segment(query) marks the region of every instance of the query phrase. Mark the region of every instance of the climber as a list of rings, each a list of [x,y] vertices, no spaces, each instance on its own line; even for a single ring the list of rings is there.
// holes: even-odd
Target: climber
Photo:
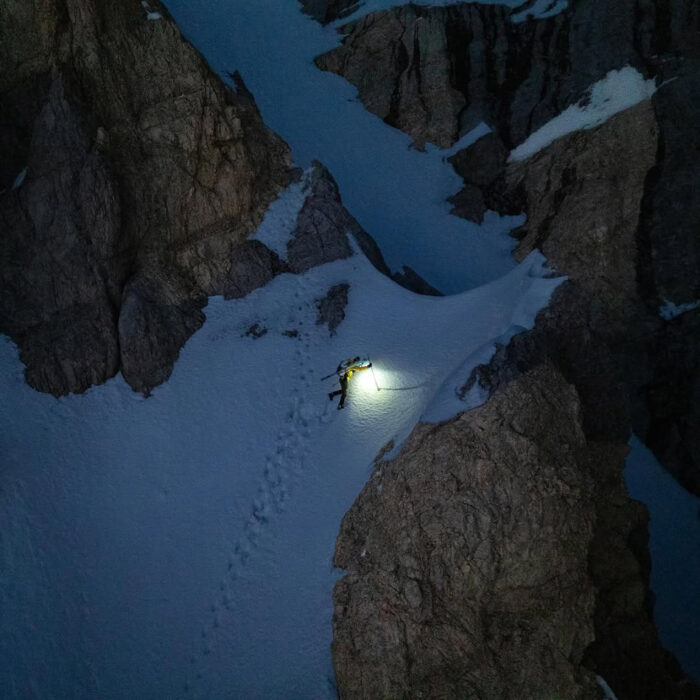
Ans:
[[[335,374],[339,377],[340,389],[329,393],[329,399],[332,400],[335,396],[340,395],[340,400],[337,407],[339,410],[343,408],[347,393],[348,385],[349,380],[355,372],[366,370],[372,367],[372,363],[362,359],[358,356],[353,358],[346,359],[338,365]]]

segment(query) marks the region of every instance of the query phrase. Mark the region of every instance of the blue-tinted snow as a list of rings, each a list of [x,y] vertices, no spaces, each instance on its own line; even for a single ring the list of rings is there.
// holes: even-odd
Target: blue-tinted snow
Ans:
[[[526,20],[531,17],[541,19],[551,17],[564,11],[568,6],[568,0],[535,0],[534,4],[521,11],[511,16],[511,21],[518,23]]]
[[[631,452],[628,457],[624,476],[630,496],[646,504],[649,514],[649,545],[652,562],[650,584],[655,597],[654,618],[662,645],[673,652],[687,674],[700,682],[700,647],[697,642],[700,631],[700,597],[697,592],[700,579],[700,499],[687,492],[658,462],[652,453],[636,437],[630,441]]]
[[[250,238],[261,242],[276,253],[283,260],[287,260],[287,247],[295,230],[297,218],[305,199],[305,190],[309,183],[310,167],[298,182],[293,183],[283,191],[280,195],[270,206],[257,230]]]
[[[523,21],[530,16],[537,18],[544,18],[553,16],[565,10],[568,5],[567,0],[536,0],[533,6],[513,15],[512,20],[516,22]],[[388,9],[397,6],[408,4],[407,0],[363,0],[360,4],[356,12],[336,22],[336,26],[341,26],[348,22],[361,17],[371,12]],[[503,5],[515,10],[526,4],[526,0],[473,0],[475,4],[494,4]],[[458,4],[458,0],[417,0],[411,4],[422,6],[449,6]]]
[[[664,300],[664,303],[659,308],[658,312],[661,317],[666,320],[671,320],[687,312],[700,307],[700,300],[681,304],[676,304],[668,300]]]
[[[13,182],[12,189],[16,189],[20,187],[23,183],[26,177],[27,173],[27,167],[22,169]]]
[[[178,697],[333,698],[330,656],[334,542],[341,520],[370,474],[373,459],[387,441],[406,434],[460,366],[464,381],[473,367],[463,360],[523,324],[522,310],[539,306],[558,281],[540,277],[541,258],[535,254],[508,275],[478,289],[451,297],[426,297],[410,293],[376,271],[360,254],[297,276],[283,275],[241,300],[210,299],[205,326],[185,345],[170,380],[146,399],[131,392],[120,377],[80,395],[57,399],[32,391],[25,383],[15,347],[7,340],[0,341],[0,450],[4,458],[0,499],[0,610],[0,685],[10,697],[69,697],[73,698]],[[343,412],[326,395],[338,382],[319,380],[346,356],[370,352],[380,392],[369,371],[356,375]],[[350,283],[347,316],[333,337],[316,322],[316,300],[341,281]],[[256,321],[268,330],[259,340],[245,335]]]
[[[337,180],[346,208],[379,243],[388,265],[395,271],[408,264],[441,292],[454,294],[504,275],[514,265],[510,252],[514,243],[505,233],[522,220],[489,212],[482,227],[450,215],[446,198],[458,191],[464,183],[445,160],[448,153],[429,145],[424,153],[411,148],[411,139],[368,112],[357,97],[355,88],[339,76],[316,69],[312,58],[338,45],[340,37],[333,27],[323,27],[300,11],[300,5],[292,0],[267,0],[220,2],[205,0],[168,0],[166,4],[184,33],[222,75],[238,69],[261,110],[264,121],[290,144],[297,164],[305,168],[316,158],[325,164]],[[481,125],[475,135],[485,133]]]

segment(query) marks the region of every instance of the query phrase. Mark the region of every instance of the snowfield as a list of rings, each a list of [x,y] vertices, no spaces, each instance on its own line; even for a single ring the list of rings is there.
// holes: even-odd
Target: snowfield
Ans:
[[[183,30],[221,75],[238,68],[257,100],[265,122],[291,145],[298,165],[305,167],[318,157],[337,179],[345,205],[379,244],[391,268],[409,265],[449,297],[416,296],[377,272],[360,253],[297,276],[285,274],[241,300],[209,299],[206,324],[184,347],[170,379],[147,399],[131,391],[120,376],[83,394],[56,399],[28,388],[15,346],[2,336],[0,345],[0,695],[15,699],[219,698],[312,699],[335,697],[330,651],[333,584],[342,573],[333,569],[332,556],[339,523],[371,473],[374,457],[392,439],[397,449],[419,420],[439,421],[480,403],[478,386],[462,400],[456,394],[475,365],[488,360],[496,344],[529,327],[562,278],[553,278],[537,253],[515,267],[507,231],[521,220],[489,214],[481,228],[450,216],[446,198],[463,184],[445,160],[451,151],[410,149],[410,139],[365,111],[348,82],[314,68],[313,57],[339,43],[334,27],[323,28],[301,13],[296,0],[167,0],[167,5]],[[303,195],[299,184],[291,186],[274,205],[255,236],[283,256]],[[343,358],[369,353],[375,369],[353,377],[344,411],[327,398],[338,382],[322,380]],[[336,284],[350,285],[346,316],[334,335],[317,322],[317,302]],[[544,15],[565,8],[566,1],[537,1],[528,12]],[[354,16],[397,3],[370,0]],[[489,129],[483,125],[460,141],[462,147]],[[160,19],[144,3],[142,21]],[[634,491],[641,499],[652,482]]]
[[[3,539],[1,684],[14,697],[190,697],[325,698],[334,696],[330,656],[332,587],[339,573],[333,570],[331,558],[340,520],[369,476],[374,458],[389,439],[402,440],[437,397],[444,418],[446,397],[451,396],[453,411],[465,408],[454,393],[494,341],[532,324],[535,314],[561,280],[543,276],[542,258],[535,253],[507,276],[470,292],[445,298],[417,296],[378,273],[361,254],[298,275],[283,275],[241,300],[210,299],[205,327],[186,344],[170,380],[147,400],[131,391],[119,377],[82,395],[57,399],[32,391],[25,383],[15,347],[7,340],[1,347],[3,489],[0,495],[0,529]],[[345,409],[339,412],[326,395],[338,382],[321,380],[342,358],[367,351],[372,356],[379,392],[369,371],[353,377]],[[339,283],[350,283],[347,315],[334,337],[317,320],[316,300]],[[268,331],[258,339],[245,334],[256,322]]]

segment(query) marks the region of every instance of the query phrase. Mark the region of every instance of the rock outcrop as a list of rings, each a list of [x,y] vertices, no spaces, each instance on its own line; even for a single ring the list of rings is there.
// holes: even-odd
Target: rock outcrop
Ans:
[[[379,455],[371,478],[343,520],[333,563],[347,572],[334,588],[333,657],[340,698],[390,697],[601,698],[594,676],[602,675],[621,698],[698,698],[700,691],[686,682],[675,660],[659,646],[648,610],[645,510],[628,499],[620,476],[627,450],[626,444],[587,439],[578,394],[554,367],[545,362],[501,384],[485,405],[437,425],[419,424],[395,458],[385,462]]]
[[[648,251],[643,233],[646,213],[644,206],[650,175],[656,166],[660,137],[653,104],[646,102],[617,115],[596,130],[579,132],[558,140],[541,153],[524,162],[509,164],[504,178],[485,190],[487,202],[524,206],[528,222],[516,233],[520,239],[515,256],[523,257],[537,246],[570,281],[554,295],[553,302],[541,315],[531,335],[513,339],[510,349],[503,349],[499,366],[531,366],[542,353],[553,359],[579,391],[586,410],[587,429],[597,438],[624,434],[631,427],[652,448],[665,466],[688,488],[698,493],[700,488],[700,459],[695,428],[700,409],[696,390],[700,369],[697,351],[700,344],[696,310],[691,310],[672,320],[663,320],[658,312],[658,298],[647,274]]]
[[[595,638],[596,589],[587,564],[595,544],[597,516],[595,469],[619,475],[625,452],[586,441],[577,393],[553,367],[544,364],[499,387],[487,404],[439,425],[419,425],[393,460],[376,462],[372,476],[341,525],[334,562],[348,574],[336,584],[333,655],[341,698],[388,697],[597,698],[601,695],[592,670],[584,665],[585,654]],[[645,590],[637,561],[631,558],[632,578],[628,608],[642,609]],[[666,695],[641,694],[634,697],[676,697],[677,667],[675,677],[664,677]],[[639,513],[624,497],[619,507]]]
[[[348,301],[348,296],[349,286],[346,282],[331,287],[323,298],[317,300],[317,325],[327,325],[330,335],[334,335],[337,327],[345,319],[345,311]]]
[[[646,176],[655,161],[658,131],[652,106],[646,101],[615,116],[595,130],[575,132],[554,142],[551,146],[524,162],[508,165],[504,196],[524,202],[527,220],[518,233],[520,240],[514,255],[519,259],[538,247],[556,269],[570,278],[542,316],[542,341],[548,348],[547,353],[579,390],[585,409],[587,434],[596,437],[625,437],[632,420],[632,400],[652,375],[645,340],[662,325],[660,317],[647,309],[637,290],[637,231]],[[531,362],[539,362],[533,349]]]
[[[648,174],[656,160],[658,131],[653,106],[647,101],[614,117],[597,129],[570,134],[525,162],[509,164],[504,182],[495,188],[501,200],[521,201],[527,213],[527,222],[519,232],[518,256],[538,246],[569,279],[555,291],[550,305],[539,314],[533,331],[517,336],[471,377],[493,392],[544,362],[553,363],[576,389],[581,401],[583,430],[589,442],[623,454],[631,427],[644,437],[665,411],[660,405],[650,412],[649,385],[657,382],[657,398],[673,394],[677,410],[668,414],[668,421],[687,429],[693,414],[687,400],[688,388],[659,387],[658,344],[666,345],[667,324],[658,316],[656,307],[645,302],[640,281],[639,227]],[[600,448],[591,449],[591,473],[595,476],[597,521],[589,571],[598,590],[595,619],[596,639],[586,654],[586,663],[607,679],[620,697],[696,697],[697,688],[682,685],[672,692],[661,679],[679,678],[676,665],[658,646],[644,593],[647,577],[644,516],[628,504],[620,476],[622,458],[607,464],[596,457]],[[693,375],[692,362],[682,340],[674,350],[686,363],[679,365]],[[680,372],[677,365],[661,363],[668,373]],[[678,442],[671,447],[678,455]]]
[[[317,163],[309,176],[308,190],[285,261],[259,241],[250,239],[272,200],[296,177],[287,145],[265,126],[239,75],[232,76],[236,89],[227,87],[179,32],[162,6],[129,0],[115,4],[66,0],[44,0],[33,4],[10,2],[0,7],[0,61],[9,68],[0,76],[0,112],[9,129],[1,131],[0,212],[3,244],[0,254],[0,330],[16,341],[31,386],[57,395],[82,391],[120,372],[133,388],[146,393],[168,378],[182,345],[203,323],[207,295],[243,296],[284,271],[301,272],[317,264],[352,255],[349,233],[381,270],[388,273],[376,245],[344,208],[331,174]]]
[[[388,276],[390,272],[377,245],[343,206],[337,184],[325,167],[315,160],[306,185],[306,198],[297,218],[296,226],[287,248],[287,261],[292,272],[301,273],[314,266],[335,260],[349,257],[354,253],[347,235],[352,237],[365,255],[376,268]]]

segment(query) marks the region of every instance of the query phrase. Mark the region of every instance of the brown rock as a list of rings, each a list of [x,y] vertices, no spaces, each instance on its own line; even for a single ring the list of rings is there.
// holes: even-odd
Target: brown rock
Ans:
[[[36,388],[59,395],[83,390],[112,376],[120,369],[133,388],[146,393],[167,378],[184,342],[203,322],[202,308],[208,295],[243,296],[285,271],[303,272],[313,266],[352,255],[349,233],[378,268],[389,274],[376,244],[344,209],[335,182],[322,164],[314,164],[307,195],[285,261],[249,235],[257,228],[269,204],[293,177],[289,148],[263,124],[252,97],[237,74],[231,75],[237,90],[226,88],[190,44],[183,40],[164,8],[152,2],[148,7],[161,18],[151,20],[138,0],[114,4],[44,1],[31,7],[13,1],[0,7],[1,54],[11,69],[0,78],[0,113],[14,120],[16,142],[0,142],[8,151],[3,183],[13,182],[21,163],[28,165],[22,186],[0,192],[3,244],[0,254],[0,332],[8,333],[19,346],[28,381]],[[25,46],[17,36],[33,37],[33,46]]]
[[[330,335],[334,335],[337,327],[345,319],[345,311],[348,301],[348,293],[350,286],[344,283],[332,286],[325,296],[317,301],[317,325],[327,325]]]
[[[509,152],[497,134],[491,131],[466,148],[460,150],[448,159],[458,174],[463,178],[465,182],[480,187],[488,186],[501,175],[506,164]]]
[[[636,236],[646,176],[655,163],[658,131],[653,109],[650,101],[645,101],[612,117],[595,131],[579,131],[557,140],[547,148],[526,161],[508,165],[506,178],[510,192],[522,188],[527,204],[526,234],[522,236],[514,254],[519,261],[535,248],[539,248],[554,267],[578,282],[592,295],[624,314],[622,307],[637,296],[636,271]],[[625,168],[618,167],[624,157]]]
[[[538,246],[569,280],[556,290],[548,307],[539,312],[534,329],[515,337],[471,377],[492,391],[545,362],[555,364],[580,395],[582,427],[590,446],[587,458],[596,488],[597,521],[591,554],[591,575],[598,590],[595,619],[596,640],[587,653],[585,663],[606,678],[620,698],[700,698],[699,688],[685,682],[676,661],[659,646],[651,616],[652,604],[647,591],[648,569],[645,516],[626,497],[620,473],[631,427],[644,436],[648,424],[654,425],[667,406],[658,394],[654,405],[645,400],[646,386],[653,380],[658,391],[664,375],[656,358],[664,326],[654,308],[645,304],[639,273],[638,230],[647,175],[655,163],[657,130],[652,105],[647,102],[619,114],[597,129],[567,135],[525,162],[508,165],[504,183],[495,183],[500,194],[513,192],[525,203],[527,219],[520,233],[519,257]],[[688,391],[672,384],[666,387],[676,394],[670,423],[681,426],[680,412],[693,415],[682,395]],[[694,362],[682,347],[675,351],[690,365]]]
[[[303,272],[315,266],[338,259],[350,257],[353,253],[348,236],[352,236],[370,261],[384,274],[390,274],[377,245],[343,206],[337,184],[328,171],[320,162],[314,161],[307,187],[306,199],[299,213],[293,237],[287,247],[287,259],[290,269],[295,273]]]
[[[447,199],[453,206],[451,213],[476,223],[482,223],[487,208],[482,190],[475,185],[467,183],[459,192]]]
[[[224,291],[221,281],[229,278],[237,250],[259,222],[267,206],[286,183],[290,158],[287,146],[264,126],[250,97],[225,88],[190,44],[184,41],[163,7],[152,5],[162,16],[152,22],[138,0],[114,4],[43,1],[31,10],[16,2],[2,5],[0,26],[9,27],[10,67],[0,86],[0,105],[11,105],[18,133],[31,134],[14,145],[12,159],[28,164],[23,185],[0,195],[5,242],[0,273],[0,329],[18,342],[29,380],[36,388],[57,394],[80,391],[113,375],[121,366],[134,386],[144,390],[162,381],[185,338],[201,323],[198,314],[203,292]],[[17,36],[34,37],[33,45],[17,47]],[[187,250],[197,250],[196,266],[187,261]]]
[[[395,459],[376,462],[374,473],[342,523],[334,563],[349,572],[335,586],[333,659],[340,697],[463,697],[514,698],[536,697],[599,698],[592,673],[580,666],[586,648],[594,637],[593,616],[595,592],[586,570],[595,517],[592,481],[582,459],[586,448],[575,391],[551,368],[540,367],[499,390],[486,405],[438,425],[419,425]]]
[[[188,293],[187,287],[171,272],[163,275],[157,280],[152,277],[136,276],[129,281],[124,290],[118,325],[121,348],[121,370],[125,379],[134,390],[149,394],[151,389],[168,379],[181,347],[192,334],[201,327],[205,319],[202,309],[207,299],[202,295],[196,296]]]

